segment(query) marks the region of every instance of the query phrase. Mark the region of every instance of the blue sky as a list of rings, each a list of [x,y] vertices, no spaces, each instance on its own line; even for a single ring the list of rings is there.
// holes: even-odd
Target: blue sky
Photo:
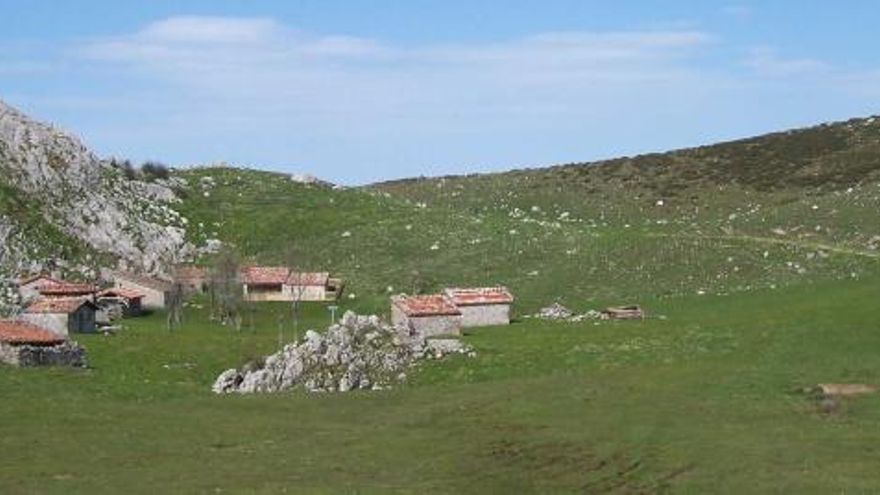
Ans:
[[[410,0],[188,1],[113,2],[104,0],[0,2],[4,28],[0,33],[0,98],[24,111],[77,133],[100,155],[159,160],[178,166],[222,161],[272,170],[311,173],[346,185],[409,176],[491,171],[596,159],[703,144],[797,126],[878,113],[880,106],[880,63],[874,21],[880,17],[880,2],[851,0],[843,8],[824,1],[723,2],[701,1],[502,1]]]

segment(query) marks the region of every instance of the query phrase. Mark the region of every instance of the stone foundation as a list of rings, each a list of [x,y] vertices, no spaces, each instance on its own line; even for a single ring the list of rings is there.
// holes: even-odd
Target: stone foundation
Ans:
[[[15,366],[25,367],[44,366],[54,366],[87,367],[85,350],[74,342],[66,342],[61,344],[50,346],[20,345],[0,344],[0,362]]]

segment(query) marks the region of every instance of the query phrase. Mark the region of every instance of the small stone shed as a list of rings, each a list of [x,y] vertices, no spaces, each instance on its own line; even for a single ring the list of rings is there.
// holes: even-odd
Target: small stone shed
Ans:
[[[408,328],[411,332],[420,334],[427,337],[438,335],[460,335],[462,326],[462,312],[446,297],[439,294],[433,295],[419,295],[415,296],[401,295],[391,297],[391,317],[393,325]]]
[[[58,278],[53,277],[46,274],[38,274],[20,278],[18,281],[19,295],[23,300],[27,300],[39,297],[39,289],[45,285],[54,284],[60,284],[64,282]]]
[[[84,367],[86,363],[84,350],[78,345],[55,333],[25,321],[15,320],[0,320],[0,362],[14,366],[31,366],[50,365]]]
[[[109,321],[122,316],[137,316],[143,313],[143,301],[145,294],[137,290],[120,288],[112,288],[101,291],[97,295],[97,304],[99,308],[99,321]]]
[[[342,282],[340,279],[331,277],[329,272],[291,272],[286,284],[294,297],[301,301],[333,301],[337,300],[342,290]]]
[[[50,330],[60,336],[65,337],[75,333],[91,333],[96,331],[96,316],[97,308],[96,304],[86,299],[72,298],[68,299],[54,298],[47,298],[36,301],[25,309],[20,318],[39,327]]]
[[[295,272],[286,267],[249,266],[242,269],[240,275],[243,288],[243,295],[246,300],[263,302],[268,301],[278,301],[291,302],[296,301],[317,302],[336,301],[342,289],[342,283],[340,279],[332,278],[328,272]]]
[[[172,282],[154,277],[127,272],[116,271],[111,274],[113,282],[115,288],[131,290],[144,294],[142,301],[142,308],[156,310],[165,308],[166,300],[169,299],[173,286]]]
[[[194,294],[207,292],[208,279],[206,269],[192,265],[180,265],[174,268],[174,282],[180,284],[185,294]]]
[[[510,321],[510,313],[514,298],[506,287],[497,287],[469,288],[447,288],[444,293],[460,311],[462,315],[462,326],[466,328],[473,327],[501,325],[508,325]]]

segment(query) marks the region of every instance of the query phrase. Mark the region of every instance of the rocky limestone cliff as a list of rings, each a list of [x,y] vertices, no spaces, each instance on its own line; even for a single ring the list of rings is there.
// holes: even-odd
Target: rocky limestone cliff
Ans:
[[[77,265],[81,271],[97,269],[96,257],[104,256],[103,262],[156,273],[165,271],[170,264],[188,256],[191,250],[185,239],[186,221],[173,208],[176,199],[173,181],[144,182],[127,178],[123,172],[96,157],[75,137],[51,126],[35,121],[0,101],[0,232],[0,270],[7,273],[53,265]]]

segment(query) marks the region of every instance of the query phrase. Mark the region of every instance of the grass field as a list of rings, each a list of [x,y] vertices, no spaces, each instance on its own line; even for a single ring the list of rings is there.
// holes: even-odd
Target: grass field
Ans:
[[[240,333],[210,322],[197,300],[188,308],[183,328],[169,334],[162,313],[125,321],[127,328],[116,336],[81,336],[92,366],[86,370],[0,368],[0,493],[341,493],[874,493],[879,491],[880,395],[846,400],[830,410],[804,389],[826,382],[880,383],[880,167],[880,119],[866,119],[689,150],[587,164],[477,176],[411,180],[353,189],[298,184],[283,174],[219,167],[175,171],[187,184],[175,208],[187,220],[189,240],[201,246],[216,238],[235,248],[248,263],[294,263],[298,269],[330,271],[347,281],[341,307],[363,313],[386,312],[389,293],[434,290],[447,285],[508,285],[516,295],[515,323],[508,327],[474,329],[464,336],[479,356],[427,363],[412,371],[406,384],[387,391],[308,395],[300,391],[270,396],[213,396],[209,387],[218,374],[275,350],[307,328],[326,328],[329,316],[322,305],[307,305],[298,329],[282,326],[284,305],[259,306]],[[641,303],[652,317],[640,322],[551,323],[522,317],[558,300],[578,312],[623,303]]]
[[[115,337],[85,336],[78,339],[87,347],[92,366],[90,370],[3,369],[0,375],[0,490],[4,493],[153,493],[157,491],[240,493],[405,492],[490,493],[559,492],[600,493],[709,492],[870,493],[880,488],[875,462],[880,441],[880,397],[868,396],[844,403],[839,411],[824,414],[804,388],[823,382],[880,382],[880,277],[852,281],[829,281],[777,291],[765,290],[721,296],[670,297],[644,301],[654,317],[642,322],[550,323],[524,319],[507,328],[475,329],[464,338],[478,350],[478,358],[428,363],[413,373],[407,385],[383,392],[312,395],[297,392],[272,396],[216,397],[208,389],[218,372],[276,348],[279,306],[268,306],[242,334],[206,321],[203,309],[189,308],[184,328],[168,334],[160,314],[127,321],[128,328]],[[307,306],[301,327],[322,327],[328,318],[325,307]]]

